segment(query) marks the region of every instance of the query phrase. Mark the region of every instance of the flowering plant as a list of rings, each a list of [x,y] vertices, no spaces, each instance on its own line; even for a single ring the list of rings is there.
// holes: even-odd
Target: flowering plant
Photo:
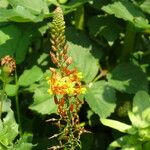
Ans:
[[[53,52],[50,52],[51,59],[54,64],[56,65],[57,69],[53,68],[49,68],[52,74],[50,77],[47,77],[47,82],[49,85],[48,93],[54,95],[54,100],[56,105],[58,105],[58,114],[60,115],[60,119],[64,121],[66,121],[66,127],[61,131],[64,136],[68,139],[64,142],[60,142],[60,144],[57,148],[65,147],[65,148],[74,150],[76,147],[80,147],[80,134],[82,133],[83,129],[79,124],[79,119],[78,115],[79,107],[82,103],[82,101],[77,97],[81,94],[85,94],[86,90],[86,88],[82,85],[81,81],[83,77],[82,73],[77,70],[76,68],[72,69],[68,68],[73,62],[72,58],[67,54],[68,48],[68,47],[65,36],[65,24],[63,16],[63,13],[60,7],[57,7],[55,11],[54,12],[53,20],[51,30],[51,38],[52,48]],[[50,149],[56,148],[55,147],[55,146],[51,148]]]

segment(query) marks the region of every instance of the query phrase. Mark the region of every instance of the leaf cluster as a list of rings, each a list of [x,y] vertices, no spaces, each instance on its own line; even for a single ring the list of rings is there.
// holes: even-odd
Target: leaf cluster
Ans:
[[[119,148],[125,150],[137,149],[148,150],[150,146],[150,118],[149,114],[150,102],[149,96],[150,66],[150,0],[108,0],[106,1],[94,0],[1,0],[0,2],[0,58],[9,55],[15,58],[17,65],[16,74],[7,80],[5,88],[5,92],[11,100],[5,99],[2,111],[4,116],[0,121],[0,149],[25,150],[30,149],[43,150],[59,143],[59,139],[48,140],[48,137],[58,132],[58,125],[46,123],[45,120],[56,116],[57,112],[57,108],[53,100],[53,97],[47,93],[48,86],[46,80],[51,74],[48,68],[55,67],[52,63],[49,56],[50,46],[50,27],[54,8],[60,4],[64,12],[66,25],[66,37],[69,47],[68,54],[73,58],[72,68],[76,67],[84,76],[82,83],[86,86],[87,90],[86,94],[80,97],[85,101],[79,113],[82,127],[82,124],[89,131],[81,136],[82,150],[105,150],[110,143],[109,149]],[[21,124],[17,121],[16,96],[19,100],[19,107]],[[1,82],[1,90],[3,87],[3,77],[2,70],[0,74]],[[124,133],[121,134],[116,131],[112,130],[106,126],[116,129]],[[18,126],[22,128],[22,132],[27,134],[21,135]],[[32,135],[33,136],[32,145],[31,143]]]

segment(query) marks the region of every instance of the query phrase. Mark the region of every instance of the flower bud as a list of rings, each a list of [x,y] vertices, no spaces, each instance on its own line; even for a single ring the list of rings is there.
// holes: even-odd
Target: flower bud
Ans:
[[[57,71],[55,69],[50,67],[51,68],[49,68],[52,73],[55,73]]]
[[[50,54],[52,61],[54,64],[58,64],[58,62],[57,58],[56,58],[54,53],[52,52],[50,52]]]
[[[1,64],[2,68],[5,73],[10,74],[14,71],[15,71],[16,67],[16,63],[15,60],[10,56],[8,55],[4,57],[1,59]]]
[[[67,65],[70,65],[72,62],[72,57],[68,57],[66,61],[65,61]]]

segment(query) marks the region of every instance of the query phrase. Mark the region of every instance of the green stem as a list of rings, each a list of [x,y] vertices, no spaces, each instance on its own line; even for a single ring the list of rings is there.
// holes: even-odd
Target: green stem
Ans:
[[[2,108],[3,104],[2,99],[2,94],[1,96],[0,99],[1,97],[0,102],[0,117],[1,119],[2,112]]]
[[[99,75],[94,78],[92,82],[95,82],[99,80],[102,76],[100,73]]]
[[[136,33],[134,25],[132,23],[128,22],[126,29],[126,32],[124,42],[124,46],[122,52],[121,61],[125,61],[129,60],[129,57],[131,53],[134,49],[134,45]]]
[[[84,28],[84,7],[82,4],[81,7],[80,5],[74,13],[76,14],[74,14],[75,16],[75,27],[80,30],[83,30]]]
[[[15,98],[16,104],[17,120],[18,120],[20,134],[22,134],[22,126],[20,116],[19,106],[18,93],[18,83],[17,72],[15,69],[15,83],[17,86],[17,90]]]
[[[70,105],[68,97],[66,95],[67,112],[67,114],[68,118],[67,123],[69,135],[69,141],[71,148],[70,150],[74,150],[74,137],[72,127],[72,115],[70,111]]]

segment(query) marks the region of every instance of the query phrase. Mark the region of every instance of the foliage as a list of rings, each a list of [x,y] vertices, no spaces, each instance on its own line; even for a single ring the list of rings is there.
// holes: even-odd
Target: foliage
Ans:
[[[121,123],[121,122],[109,119],[101,119],[101,122],[105,125],[113,128],[120,131],[121,132],[127,133],[128,134],[124,136],[119,138],[115,141],[111,143],[108,149],[110,149],[111,150],[116,148],[117,147],[122,147],[122,149],[142,149],[147,150],[148,148],[150,137],[150,96],[144,91],[141,91],[137,92],[133,100],[133,106],[132,111],[129,111],[128,114],[129,117],[132,124],[133,125],[128,125],[124,123]]]
[[[75,68],[79,71],[83,73],[82,85],[87,89],[86,93],[79,96],[83,103],[79,112],[80,122],[80,126],[86,130],[81,137],[81,149],[105,150],[109,144],[108,150],[117,148],[125,150],[129,149],[142,150],[148,150],[150,146],[150,111],[149,85],[150,77],[150,0],[109,0],[107,1],[93,0],[0,0],[0,57],[1,59],[8,55],[14,58],[17,64],[12,73],[8,73],[9,69],[7,64],[3,65],[1,60],[0,77],[0,149],[9,150],[25,150],[30,149],[43,150],[58,144],[60,139],[56,138],[49,140],[47,138],[58,133],[59,131],[58,123],[46,122],[47,120],[58,117],[57,107],[54,101],[54,96],[48,93],[49,86],[46,79],[53,74],[47,69],[56,67],[49,55],[52,50],[50,41],[52,30],[52,18],[54,9],[59,5],[63,9],[66,26],[65,38],[67,39],[68,50],[67,55],[72,57],[72,64],[67,68],[71,69]],[[109,127],[116,129],[112,131]],[[121,135],[118,131],[122,132]]]

